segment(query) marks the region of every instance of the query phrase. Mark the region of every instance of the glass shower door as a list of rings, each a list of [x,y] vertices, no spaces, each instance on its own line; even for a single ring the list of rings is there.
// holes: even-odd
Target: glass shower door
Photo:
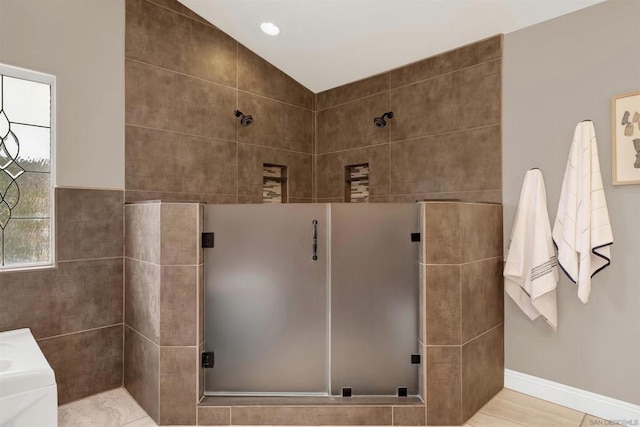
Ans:
[[[240,393],[245,394],[326,394],[328,389],[327,242],[327,204],[265,205],[206,205],[204,231],[215,233],[215,248],[205,250],[206,309],[205,314],[205,349],[215,353],[215,368],[205,370],[205,389],[208,394]],[[313,247],[314,221],[316,221],[317,259],[313,259]]]
[[[399,387],[406,387],[409,395],[418,395],[418,364],[411,364],[411,354],[418,354],[418,314],[419,270],[418,259],[419,243],[412,242],[411,234],[419,232],[418,209],[417,204],[331,204],[331,393],[339,396],[342,387],[351,387],[354,395],[395,395]]]

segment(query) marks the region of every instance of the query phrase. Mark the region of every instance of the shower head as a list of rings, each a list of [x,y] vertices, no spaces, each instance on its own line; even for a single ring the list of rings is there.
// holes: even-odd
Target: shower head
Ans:
[[[390,111],[383,114],[382,116],[374,118],[374,125],[377,127],[381,128],[385,127],[387,123],[385,119],[385,118],[389,119],[393,118],[393,112]]]
[[[246,115],[241,112],[242,111],[237,110],[236,109],[234,113],[235,117],[240,117],[240,124],[243,126],[248,126],[252,124],[253,122],[253,117],[250,115]]]

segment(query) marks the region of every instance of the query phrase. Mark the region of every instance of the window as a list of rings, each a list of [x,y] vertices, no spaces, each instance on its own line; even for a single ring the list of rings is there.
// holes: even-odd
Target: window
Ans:
[[[55,129],[55,77],[23,69],[0,64],[0,266],[0,270],[52,265],[54,260],[53,181],[53,156]]]
[[[263,164],[263,203],[287,203],[287,167],[285,166],[270,164]]]
[[[369,164],[350,165],[346,167],[345,177],[345,201],[348,202],[357,203],[368,202],[369,198]]]

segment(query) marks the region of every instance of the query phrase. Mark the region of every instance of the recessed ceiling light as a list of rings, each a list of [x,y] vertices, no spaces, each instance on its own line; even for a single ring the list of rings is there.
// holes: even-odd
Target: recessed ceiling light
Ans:
[[[261,30],[265,33],[269,35],[275,36],[279,34],[280,30],[278,26],[270,22],[265,22],[260,25]]]

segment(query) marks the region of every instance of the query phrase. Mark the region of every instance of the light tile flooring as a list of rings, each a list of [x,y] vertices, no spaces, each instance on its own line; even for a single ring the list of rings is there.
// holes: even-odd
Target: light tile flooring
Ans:
[[[511,426],[534,427],[591,427],[613,425],[598,418],[506,389],[504,389],[489,402],[473,417],[468,421],[465,427],[496,427]],[[59,407],[59,427],[156,427],[155,423],[123,388],[119,388]]]

